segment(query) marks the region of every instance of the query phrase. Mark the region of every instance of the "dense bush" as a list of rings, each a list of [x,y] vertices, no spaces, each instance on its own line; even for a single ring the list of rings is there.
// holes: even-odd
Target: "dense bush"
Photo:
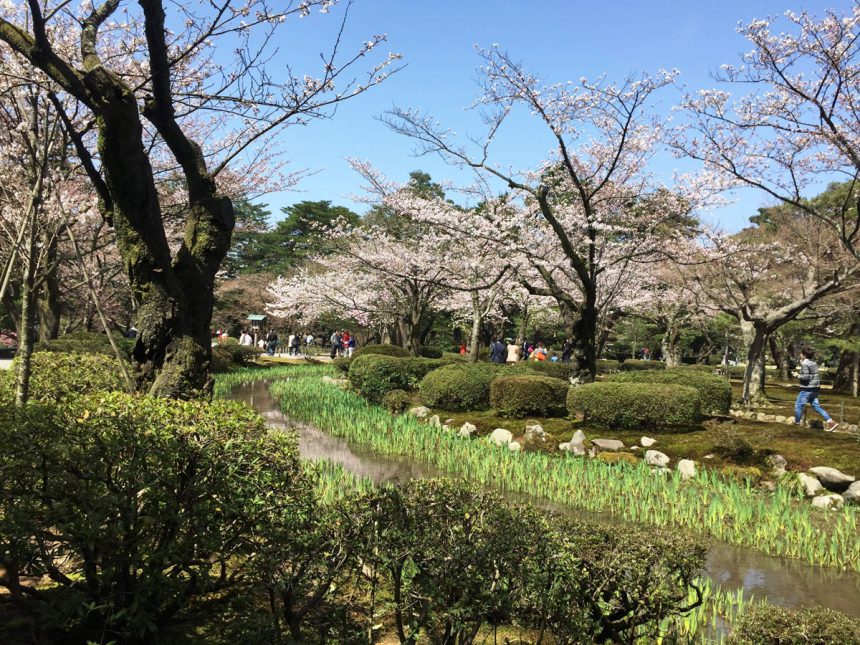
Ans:
[[[692,366],[682,366],[658,371],[641,371],[623,372],[609,376],[607,380],[611,382],[628,383],[656,383],[668,385],[678,385],[692,387],[698,391],[701,404],[702,414],[728,414],[731,406],[732,392],[730,383],[720,376],[705,372]]]
[[[98,392],[126,390],[121,370],[115,357],[97,353],[71,353],[37,352],[32,354],[29,397],[31,401],[50,402],[60,402],[75,396]],[[15,374],[18,359],[16,357],[10,369],[0,371],[0,401],[9,401],[14,396],[15,382]]]
[[[349,379],[352,386],[357,393],[371,402],[380,403],[385,393],[395,389],[406,390],[410,389],[410,383],[409,374],[403,361],[393,356],[370,354],[366,354],[353,359],[349,367]]]
[[[229,338],[223,340],[219,345],[227,350],[230,354],[234,363],[241,366],[247,365],[254,362],[260,355],[261,351],[257,347],[246,345],[242,345],[235,339]]]
[[[261,547],[293,537],[285,523],[295,516],[304,488],[296,440],[289,434],[268,432],[262,419],[244,405],[226,402],[185,402],[115,393],[106,393],[67,400],[63,405],[0,411],[0,443],[4,452],[0,465],[0,563],[7,586],[25,585],[10,594],[42,635],[38,642],[182,642],[172,634],[193,602],[222,594],[239,581]]]
[[[385,393],[382,398],[382,404],[387,410],[393,414],[399,414],[405,412],[409,407],[411,403],[411,398],[409,393],[403,390],[397,389]]]
[[[531,361],[518,362],[515,366],[510,366],[518,369],[525,368],[544,375],[558,379],[569,380],[577,370],[575,364],[547,361],[545,362]]]
[[[409,351],[401,347],[389,344],[371,344],[355,349],[352,357],[357,358],[364,355],[381,355],[397,357],[407,357],[411,355]]]
[[[797,610],[790,610],[774,606],[764,602],[758,602],[751,605],[737,623],[728,641],[731,645],[801,645],[860,644],[860,622],[852,619],[840,612],[820,607]]]
[[[331,363],[334,368],[344,373],[348,373],[353,358],[335,358]]]
[[[530,375],[501,375],[492,381],[490,387],[490,406],[507,416],[518,417],[533,415],[549,417],[564,414],[569,382],[548,376]]]
[[[656,370],[660,370],[665,369],[665,365],[662,361],[650,360],[626,359],[620,364],[620,371]]]
[[[421,346],[419,353],[421,357],[436,359],[441,359],[443,356],[443,351],[437,347],[427,346]]]
[[[500,371],[495,366],[487,364],[453,363],[429,372],[420,383],[421,400],[429,406],[451,411],[460,411],[486,409],[489,404],[490,383]]]
[[[34,346],[34,352],[82,353],[101,354],[111,356],[116,356],[107,335],[103,333],[81,331],[66,334],[55,339],[37,342]],[[124,337],[118,334],[114,334],[114,339],[122,355],[129,359],[135,341]]]
[[[600,359],[596,361],[597,371],[600,374],[612,373],[618,371],[620,368],[620,362],[616,360],[604,359]]]
[[[694,364],[683,364],[670,369],[685,369],[699,371],[710,374],[715,374],[718,370],[713,366],[706,364],[696,363]]]
[[[599,382],[571,388],[567,400],[568,411],[574,415],[582,415],[588,421],[611,427],[623,428],[658,427],[670,425],[691,424],[699,420],[701,406],[697,390],[691,387],[648,383],[633,383]]]
[[[234,362],[232,353],[225,347],[218,345],[211,348],[212,357],[210,367],[211,365],[211,372],[220,373],[226,372],[235,367],[240,366]]]

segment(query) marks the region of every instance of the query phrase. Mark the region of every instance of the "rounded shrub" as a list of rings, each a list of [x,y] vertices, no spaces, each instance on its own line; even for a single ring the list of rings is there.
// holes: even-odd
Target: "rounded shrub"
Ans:
[[[29,397],[31,401],[46,402],[61,402],[73,397],[98,392],[125,390],[125,385],[120,367],[115,357],[96,353],[34,352],[31,358],[31,372],[29,388]],[[14,395],[15,385],[15,375],[18,361],[16,357],[9,370],[0,371],[0,399],[8,400]]]
[[[693,424],[699,420],[701,407],[698,391],[691,387],[649,383],[598,382],[571,388],[567,398],[567,409],[573,415],[582,415],[588,421],[610,427],[623,428],[659,427],[673,425]]]
[[[443,357],[443,351],[437,347],[427,346],[421,346],[419,353],[421,357],[436,359],[439,359]]]
[[[766,602],[758,602],[751,605],[736,624],[727,642],[733,645],[786,645],[807,644],[811,645],[844,644],[860,644],[860,623],[840,612],[820,607],[797,610],[790,610],[771,605]]]
[[[5,574],[29,588],[14,594],[47,642],[185,642],[178,632],[194,602],[228,593],[249,573],[259,552],[293,534],[287,526],[307,497],[296,441],[289,433],[269,433],[263,420],[246,406],[230,402],[176,401],[114,392],[75,398],[56,406],[32,405],[20,410],[0,410],[0,440],[4,453],[0,466],[0,549]]]
[[[261,352],[259,349],[253,346],[241,345],[235,338],[229,338],[222,341],[218,346],[225,349],[230,355],[233,363],[240,366],[244,366],[254,362],[260,356]]]
[[[699,371],[710,374],[715,374],[716,368],[710,365],[698,363],[693,364],[685,364],[677,366],[673,368],[667,368],[670,369],[685,369]]]
[[[682,366],[658,371],[636,371],[626,372],[610,375],[607,380],[611,382],[626,383],[654,383],[692,387],[699,393],[702,413],[707,414],[728,414],[731,407],[732,395],[731,385],[724,378],[704,371],[691,366]]]
[[[454,363],[429,372],[420,383],[421,400],[429,406],[451,411],[461,411],[485,409],[489,406],[490,384],[499,372],[494,366],[486,364]]]
[[[387,391],[382,398],[382,404],[391,414],[399,414],[405,412],[409,407],[411,403],[411,398],[409,393],[403,390],[398,390]]]
[[[353,353],[353,358],[357,358],[364,355],[380,355],[396,357],[407,357],[411,355],[408,349],[389,344],[370,344],[356,349]]]
[[[534,375],[497,376],[490,384],[490,406],[504,415],[514,417],[522,417],[531,415],[554,416],[564,413],[569,385],[567,381],[547,376]]]
[[[348,373],[353,358],[337,358],[330,362],[333,367],[339,371],[344,373]]]
[[[236,363],[235,363],[231,352],[226,347],[219,345],[211,348],[212,357],[210,365],[212,372],[221,373],[229,371],[231,368],[240,366]]]
[[[517,369],[527,369],[551,377],[558,379],[569,380],[577,370],[575,364],[548,361],[544,362],[529,361],[525,361],[509,367]]]
[[[371,402],[380,403],[385,393],[397,389],[406,390],[410,389],[410,382],[409,373],[403,361],[393,356],[370,354],[366,354],[352,359],[348,372],[350,382],[357,393]]]
[[[665,365],[663,362],[655,360],[647,360],[649,361],[634,359],[626,359],[621,364],[619,369],[622,371],[660,370],[665,369]]]

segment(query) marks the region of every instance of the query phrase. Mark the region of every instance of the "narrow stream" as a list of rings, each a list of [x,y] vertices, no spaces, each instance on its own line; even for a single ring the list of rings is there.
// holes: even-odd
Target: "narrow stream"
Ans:
[[[841,611],[860,619],[860,575],[849,572],[839,572],[786,558],[768,556],[750,549],[715,542],[710,545],[704,573],[727,592],[743,587],[746,597],[766,598],[773,604],[788,607],[825,607]],[[229,398],[249,404],[265,418],[270,426],[297,431],[301,455],[307,459],[327,459],[341,464],[352,473],[369,478],[378,483],[407,481],[411,479],[444,476],[443,472],[431,466],[402,458],[382,456],[308,425],[292,423],[282,412],[269,391],[267,381],[261,380],[235,387]],[[611,516],[588,512],[504,492],[505,496],[513,501],[525,501],[550,510],[602,522],[619,523],[623,521]]]

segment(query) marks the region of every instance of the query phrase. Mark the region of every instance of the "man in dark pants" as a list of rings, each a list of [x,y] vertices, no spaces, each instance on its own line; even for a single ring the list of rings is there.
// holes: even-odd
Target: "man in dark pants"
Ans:
[[[502,343],[500,339],[495,338],[490,347],[490,361],[499,364],[505,364],[507,353],[506,347]]]

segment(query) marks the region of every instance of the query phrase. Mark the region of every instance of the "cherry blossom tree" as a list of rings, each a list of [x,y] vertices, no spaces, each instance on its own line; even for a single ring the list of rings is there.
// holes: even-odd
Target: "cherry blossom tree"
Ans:
[[[574,353],[582,379],[594,379],[602,300],[606,309],[609,300],[600,293],[634,275],[630,263],[657,259],[667,242],[689,223],[688,217],[695,205],[694,195],[666,189],[648,171],[648,163],[656,150],[663,130],[662,123],[648,112],[652,94],[673,81],[674,72],[628,77],[618,84],[602,79],[544,86],[520,64],[496,48],[480,52],[484,65],[481,70],[483,93],[476,104],[487,111],[488,134],[473,152],[462,146],[432,118],[413,110],[395,109],[386,117],[391,128],[416,140],[421,153],[438,153],[451,162],[475,169],[479,182],[489,185],[500,181],[509,192],[509,200],[520,203],[515,215],[500,223],[522,247],[530,271],[519,274],[531,294],[555,298],[574,344]],[[540,168],[518,172],[504,170],[490,161],[490,145],[511,111],[520,106],[526,109],[546,126],[555,147],[551,156]]]
[[[66,124],[79,158],[97,194],[102,215],[113,228],[134,298],[139,333],[133,352],[139,388],[158,396],[190,397],[209,390],[210,328],[215,276],[229,245],[234,222],[232,202],[221,185],[225,170],[253,159],[260,148],[281,128],[327,115],[338,103],[358,95],[385,79],[396,56],[383,57],[360,82],[347,76],[385,37],[376,35],[350,55],[341,56],[340,30],[315,76],[296,76],[284,65],[279,76],[269,62],[286,23],[317,10],[329,12],[334,0],[310,0],[272,4],[264,0],[232,0],[171,6],[169,16],[162,0],[142,0],[137,6],[125,0],[28,2],[24,11],[8,3],[0,4],[0,42],[50,79],[89,114],[89,127],[83,131]],[[179,247],[171,249],[166,228],[168,212],[158,193],[153,157],[160,153],[171,158],[186,196],[181,212],[175,214],[183,233]],[[213,55],[215,47],[235,50],[231,63],[217,63]],[[219,130],[226,135],[216,149],[209,148],[206,134]],[[209,125],[203,130],[188,123],[191,117]]]

